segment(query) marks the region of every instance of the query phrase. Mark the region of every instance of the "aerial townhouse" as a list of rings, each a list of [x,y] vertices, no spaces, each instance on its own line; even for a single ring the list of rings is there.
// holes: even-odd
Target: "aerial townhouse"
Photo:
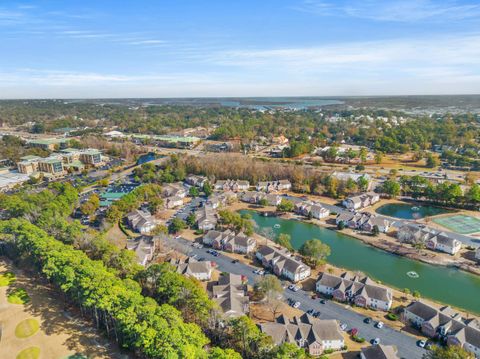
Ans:
[[[214,186],[214,189],[218,190],[227,191],[231,191],[235,192],[244,191],[248,190],[250,188],[250,184],[248,181],[244,180],[234,180],[229,179],[225,180],[217,180]]]
[[[203,243],[207,245],[211,246],[217,249],[223,250],[235,253],[247,254],[253,252],[256,246],[256,240],[251,237],[247,236],[241,232],[237,234],[236,233],[228,229],[222,232],[221,231],[211,230],[203,237]]]
[[[361,277],[355,276],[350,278],[346,272],[338,276],[333,275],[326,273],[321,273],[316,284],[316,291],[322,294],[330,296],[339,301],[344,302],[350,302],[362,307],[366,307],[386,311],[390,310],[392,305],[393,297],[391,289],[379,285],[368,277]]]
[[[366,231],[371,232],[376,225],[379,231],[384,233],[388,232],[391,226],[391,222],[383,217],[379,217],[373,214],[366,212],[343,212],[338,214],[336,218],[336,223],[338,226],[341,222],[347,227],[353,229],[362,230]]]
[[[296,316],[290,319],[283,314],[276,318],[274,322],[268,322],[259,324],[260,330],[272,338],[275,345],[280,345],[284,343],[289,343],[294,344],[301,348],[304,348],[307,353],[312,356],[320,356],[327,350],[341,350],[345,345],[344,338],[336,320],[323,320],[304,314],[300,317]]]
[[[243,276],[235,274],[228,273],[220,276],[218,284],[212,287],[212,300],[215,301],[222,310],[225,318],[236,318],[245,315],[249,313],[249,298],[247,294],[247,286],[245,283],[245,279]]]
[[[309,277],[311,273],[311,268],[302,262],[283,248],[279,249],[271,246],[263,245],[259,247],[256,253],[256,257],[262,264],[265,268],[271,268],[276,275],[280,277],[284,277],[295,283],[296,282],[303,280]]]
[[[422,243],[429,249],[439,251],[453,255],[454,255],[460,251],[462,245],[461,241],[453,238],[448,234],[425,226],[421,226],[413,224],[406,224],[398,229],[397,234],[397,238],[399,241],[413,244]]]
[[[312,218],[321,219],[328,217],[330,215],[330,211],[324,207],[320,204],[312,201],[303,201],[296,203],[294,209],[296,213],[307,217],[312,216]]]
[[[292,186],[290,181],[288,180],[279,180],[275,181],[261,181],[257,183],[256,190],[259,191],[269,192],[278,191],[286,191],[290,190]]]
[[[431,338],[437,338],[443,340],[449,345],[456,345],[461,347],[467,351],[472,353],[476,358],[480,358],[480,319],[475,317],[466,319],[456,312],[449,306],[445,306],[438,309],[427,304],[421,301],[415,301],[406,307],[402,314],[402,320],[420,329],[422,333]]]
[[[380,201],[380,198],[379,194],[372,192],[368,192],[363,194],[355,196],[350,197],[342,201],[342,205],[346,208],[352,210],[358,210],[372,205]]]

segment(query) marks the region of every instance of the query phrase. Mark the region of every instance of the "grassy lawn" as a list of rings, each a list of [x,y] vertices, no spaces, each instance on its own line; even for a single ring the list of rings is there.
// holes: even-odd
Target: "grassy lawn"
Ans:
[[[17,288],[9,293],[7,299],[9,303],[16,304],[25,304],[29,302],[30,298],[24,288]]]
[[[26,338],[31,336],[35,334],[39,329],[39,323],[36,319],[30,318],[20,322],[17,326],[15,330],[15,334],[17,338]]]
[[[6,273],[0,275],[0,287],[7,286],[15,282],[16,278],[14,273],[10,272],[6,272]]]
[[[31,347],[27,348],[18,353],[18,354],[16,357],[16,359],[38,359],[40,356],[40,348],[38,347]]]

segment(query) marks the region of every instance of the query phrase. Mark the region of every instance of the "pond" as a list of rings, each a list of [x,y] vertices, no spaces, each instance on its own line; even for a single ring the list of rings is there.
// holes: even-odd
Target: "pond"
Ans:
[[[273,217],[264,217],[254,211],[246,210],[240,213],[250,213],[257,225],[256,231],[260,233],[266,229],[276,235],[283,233],[291,235],[293,248],[298,249],[306,241],[310,239],[319,239],[331,247],[331,254],[327,261],[333,265],[355,271],[358,270],[387,285],[401,289],[408,288],[412,291],[417,290],[424,296],[440,302],[453,305],[480,314],[480,277],[452,268],[431,265],[392,254],[388,252],[374,248],[354,238],[338,232],[296,220],[290,220]]]
[[[391,217],[403,219],[419,219],[436,215],[455,212],[454,211],[438,207],[426,205],[419,205],[403,203],[392,203],[390,204],[386,204],[378,208],[376,211],[379,214]]]

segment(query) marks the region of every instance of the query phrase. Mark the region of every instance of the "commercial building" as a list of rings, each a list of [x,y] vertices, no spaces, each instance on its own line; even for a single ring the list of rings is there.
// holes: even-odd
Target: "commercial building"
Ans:
[[[27,142],[28,146],[33,147],[39,148],[50,151],[55,151],[53,150],[59,149],[66,148],[68,144],[68,140],[63,138],[51,138],[49,139],[41,139],[27,140]]]

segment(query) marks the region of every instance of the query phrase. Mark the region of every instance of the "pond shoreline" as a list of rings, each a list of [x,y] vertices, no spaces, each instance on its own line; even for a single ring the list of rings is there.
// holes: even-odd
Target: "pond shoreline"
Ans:
[[[456,258],[452,258],[447,254],[426,250],[422,251],[427,253],[427,255],[423,255],[413,248],[401,243],[390,240],[386,240],[387,235],[383,234],[378,237],[374,237],[370,235],[362,235],[350,229],[346,229],[342,231],[338,230],[335,226],[319,220],[305,220],[305,218],[289,213],[277,215],[278,218],[289,220],[296,220],[308,224],[313,224],[343,234],[361,241],[369,246],[380,249],[395,255],[405,257],[414,260],[422,262],[427,264],[459,269],[468,273],[480,276],[480,268],[476,266],[465,263],[459,263]],[[436,255],[435,258],[428,256],[428,252],[432,252]]]

